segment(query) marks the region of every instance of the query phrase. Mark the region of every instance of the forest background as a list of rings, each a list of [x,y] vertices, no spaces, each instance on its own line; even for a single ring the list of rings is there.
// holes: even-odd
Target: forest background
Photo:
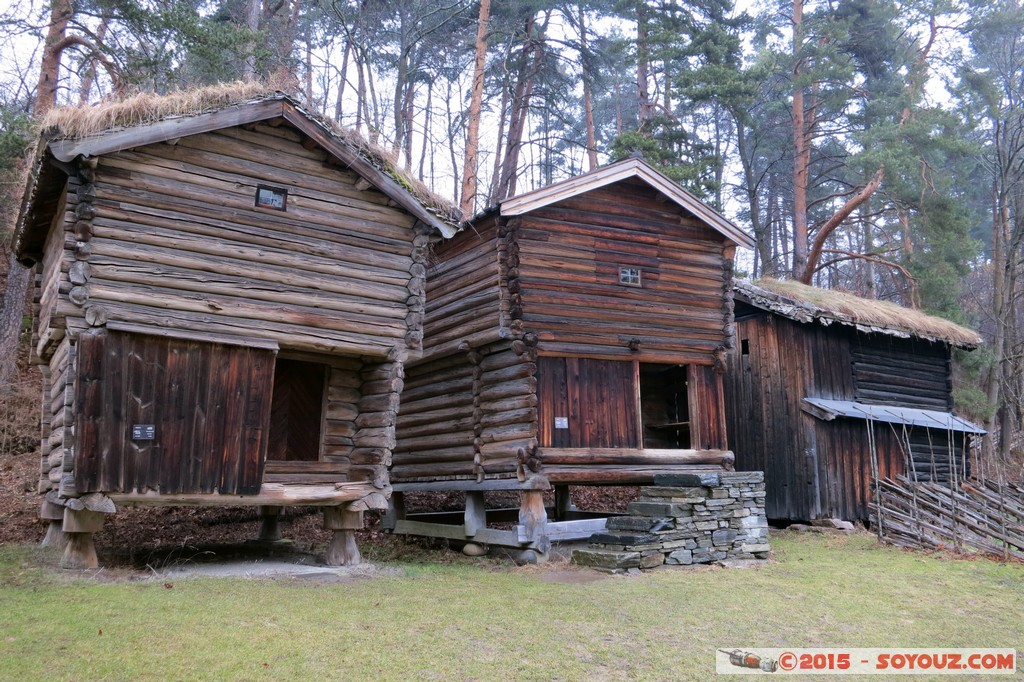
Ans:
[[[297,95],[311,108],[356,130],[393,155],[396,163],[470,215],[503,199],[637,153],[752,234],[757,248],[740,260],[740,274],[789,278],[924,309],[980,330],[985,346],[960,358],[956,395],[959,411],[986,425],[985,459],[1016,479],[1022,476],[1024,399],[1024,8],[1015,0],[778,0],[734,6],[731,0],[580,0],[576,2],[525,0],[15,0],[0,15],[0,203],[5,297],[0,316],[0,405],[4,409],[1,449],[33,448],[32,438],[18,436],[38,388],[26,374],[29,272],[14,261],[10,243],[38,121],[47,110],[145,91],[160,93],[237,80],[263,80]]]

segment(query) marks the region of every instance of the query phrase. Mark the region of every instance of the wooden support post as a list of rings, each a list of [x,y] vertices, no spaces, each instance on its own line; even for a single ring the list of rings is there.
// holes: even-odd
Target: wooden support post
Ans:
[[[382,520],[382,527],[386,530],[394,531],[397,522],[406,518],[406,514],[404,496],[404,492],[397,492],[392,493],[388,502],[388,508]]]
[[[559,521],[566,520],[568,516],[569,512],[576,511],[577,509],[571,500],[570,490],[568,485],[559,485],[555,487],[555,519]]]
[[[547,517],[542,491],[522,491],[521,496],[521,505],[519,513],[519,525],[522,526],[526,541],[531,544],[541,553],[546,554],[550,548],[550,541],[547,536],[546,530],[547,522]]]
[[[282,539],[279,522],[281,513],[283,508],[279,506],[260,506],[261,524],[258,539],[262,542],[274,542]]]
[[[470,537],[477,535],[479,531],[485,529],[487,525],[486,516],[486,508],[483,492],[473,491],[467,491],[466,496],[465,521],[465,536]]]
[[[48,524],[46,533],[41,543],[43,547],[51,547],[61,551],[65,550],[68,543],[68,536],[64,533],[63,528],[64,506],[45,500],[44,499],[40,511],[40,518]]]
[[[75,510],[65,507],[62,526],[63,532],[68,535],[68,541],[61,564],[62,568],[98,568],[99,564],[94,542],[93,534],[101,529],[106,514],[85,509]]]
[[[355,539],[355,531],[363,527],[363,515],[361,511],[354,512],[345,508],[335,507],[324,507],[324,528],[334,531],[333,537],[327,548],[325,560],[329,566],[356,565],[360,563],[361,557]]]

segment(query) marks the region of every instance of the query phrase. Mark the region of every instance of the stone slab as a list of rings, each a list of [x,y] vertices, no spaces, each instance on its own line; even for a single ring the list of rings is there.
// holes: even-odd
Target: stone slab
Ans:
[[[703,473],[685,474],[682,473],[678,474],[661,474],[655,475],[654,480],[655,486],[670,487],[695,487],[699,486],[714,487],[720,485],[720,480],[721,473]]]
[[[646,532],[650,530],[660,520],[644,516],[618,516],[607,519],[606,527],[608,530],[623,531]]]
[[[665,517],[682,517],[689,516],[691,512],[690,505],[686,504],[644,502],[631,502],[627,507],[627,511],[630,515],[639,516],[646,516],[658,518]]]
[[[718,474],[722,485],[750,484],[763,483],[764,479],[764,473],[760,471],[753,471],[751,472],[722,472]]]
[[[626,545],[647,545],[658,541],[658,536],[651,534],[609,533],[596,533],[590,537],[590,543],[595,544]]]
[[[641,557],[640,552],[626,552],[592,549],[574,549],[572,555],[572,562],[578,565],[609,569],[618,569],[639,568]]]

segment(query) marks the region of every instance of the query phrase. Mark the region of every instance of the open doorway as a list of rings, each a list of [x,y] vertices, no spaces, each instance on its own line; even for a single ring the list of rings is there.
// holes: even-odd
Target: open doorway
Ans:
[[[643,447],[651,449],[687,449],[691,447],[691,428],[690,409],[688,397],[687,370],[686,365],[667,365],[639,364],[639,381],[642,423],[643,427]]]
[[[319,460],[321,439],[322,410],[327,368],[324,364],[283,359],[276,361],[272,401],[267,461],[314,462]]]

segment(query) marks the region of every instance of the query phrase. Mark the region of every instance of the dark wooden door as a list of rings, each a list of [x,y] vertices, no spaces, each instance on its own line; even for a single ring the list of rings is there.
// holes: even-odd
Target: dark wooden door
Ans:
[[[538,361],[538,402],[540,441],[541,447],[590,448],[641,448],[640,438],[637,364],[631,361],[614,361],[585,358],[555,357],[540,357]]]
[[[77,344],[75,485],[79,491],[189,493],[254,494],[259,492],[266,455],[274,365],[273,351],[134,334],[107,332],[81,335]]]

